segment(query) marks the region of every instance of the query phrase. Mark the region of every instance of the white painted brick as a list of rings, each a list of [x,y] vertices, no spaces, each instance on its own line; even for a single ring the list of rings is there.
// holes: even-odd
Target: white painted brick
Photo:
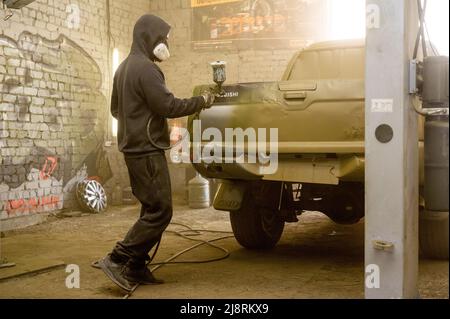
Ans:
[[[38,97],[40,98],[33,98],[32,100],[32,104],[36,105],[37,106],[41,106],[45,104],[45,99]]]
[[[15,156],[17,157],[13,157],[12,161],[13,165],[21,165],[25,164],[25,158],[23,157],[19,157]]]
[[[3,113],[3,120],[8,121],[17,121],[17,113],[9,112],[5,112],[7,113]]]
[[[15,139],[10,139],[12,138],[8,139],[7,140],[7,146],[12,147],[18,147],[20,145],[19,140]]]
[[[20,61],[19,59],[11,58],[7,60],[7,65],[11,67],[19,67],[20,65]]]
[[[30,181],[32,182],[28,182],[25,184],[25,188],[28,190],[34,190],[39,189],[39,181]]]
[[[15,48],[5,47],[4,50],[4,55],[8,57],[19,57],[20,55],[19,50]]]
[[[15,109],[14,104],[8,103],[1,103],[0,106],[0,111],[3,112],[14,112]]]
[[[43,72],[37,71],[32,70],[31,72],[30,70],[30,74],[32,78],[37,79],[42,79],[44,75]]]
[[[8,138],[9,136],[9,132],[4,130],[1,130],[0,133],[0,138]]]
[[[37,191],[37,196],[41,197],[44,196],[44,190],[42,188],[38,188]]]
[[[39,183],[39,187],[42,188],[51,188],[52,186],[52,181],[50,178],[46,180],[40,180]]]
[[[28,134],[28,138],[33,138],[31,139],[40,138],[42,137],[42,134],[40,132],[36,131],[29,131]]]
[[[39,123],[44,121],[44,119],[43,115],[31,115],[31,122],[34,123]]]
[[[43,112],[42,107],[34,106],[30,106],[30,113],[33,114],[43,114]]]
[[[39,91],[35,88],[31,88],[28,87],[24,88],[24,94],[27,95],[32,96],[36,96],[38,92]]]
[[[38,130],[43,132],[48,132],[49,131],[49,127],[48,126],[46,123],[41,123],[39,126]],[[45,136],[46,139],[46,134],[44,137],[44,133],[42,135],[43,139]]]
[[[3,100],[4,102],[15,103],[17,99],[17,96],[8,94],[4,94],[6,95],[3,95]]]
[[[16,155],[19,156],[27,156],[31,154],[31,149],[29,148],[20,147],[16,149]]]
[[[35,123],[25,123],[23,127],[23,130],[38,130],[40,125],[41,124]]]
[[[50,93],[49,90],[41,89],[39,89],[38,94],[39,97],[50,97]]]
[[[10,88],[9,93],[14,94],[23,95],[24,91],[24,88],[21,86],[17,86],[19,87]]]

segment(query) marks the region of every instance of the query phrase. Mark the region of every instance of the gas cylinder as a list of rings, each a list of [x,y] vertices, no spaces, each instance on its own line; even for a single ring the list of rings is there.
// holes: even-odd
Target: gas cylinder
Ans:
[[[198,172],[195,177],[191,180],[188,183],[189,207],[195,209],[201,209],[210,207],[210,194],[209,181],[201,176]]]
[[[424,193],[426,208],[428,210],[446,212],[449,210],[449,150],[449,121],[448,116],[442,116],[440,117],[427,117],[425,127],[425,147],[424,151],[425,155],[425,174]]]

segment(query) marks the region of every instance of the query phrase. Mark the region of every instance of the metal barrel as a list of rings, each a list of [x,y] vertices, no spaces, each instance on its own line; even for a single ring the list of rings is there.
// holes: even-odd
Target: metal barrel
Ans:
[[[423,108],[449,108],[449,57],[445,56],[432,56],[424,59],[423,73]]]
[[[449,211],[449,122],[449,116],[441,116],[439,117],[427,117],[425,125],[425,179],[424,192],[426,209],[433,211]]]

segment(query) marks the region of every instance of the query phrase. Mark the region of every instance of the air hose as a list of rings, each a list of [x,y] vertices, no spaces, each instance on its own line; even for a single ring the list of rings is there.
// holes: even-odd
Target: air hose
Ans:
[[[186,132],[174,145],[162,146],[155,142],[152,137],[150,131],[151,125],[154,119],[153,117],[150,117],[149,121],[148,121],[146,129],[147,137],[151,144],[156,148],[160,150],[166,151],[176,147],[182,143],[188,135],[190,133]],[[199,118],[200,112],[198,112],[194,114],[195,118]]]
[[[171,233],[189,240],[198,242],[198,243],[190,247],[179,252],[173,256],[162,262],[152,263],[160,245],[161,239],[158,243],[152,256],[146,266],[154,266],[150,272],[154,272],[166,265],[175,264],[196,264],[209,263],[223,260],[229,257],[230,253],[228,250],[212,243],[222,240],[234,237],[231,232],[224,231],[206,230],[194,229],[189,226],[179,223],[171,223],[171,225],[183,227],[187,229],[178,231],[166,230],[167,233]],[[179,257],[195,249],[205,245],[207,245],[223,252],[223,255],[215,258],[201,260],[179,261],[172,261]],[[210,240],[205,240],[193,238],[193,237],[201,235],[203,233],[231,234]],[[137,284],[133,286],[132,290],[123,297],[123,299],[129,299],[135,291],[139,288],[140,284]]]

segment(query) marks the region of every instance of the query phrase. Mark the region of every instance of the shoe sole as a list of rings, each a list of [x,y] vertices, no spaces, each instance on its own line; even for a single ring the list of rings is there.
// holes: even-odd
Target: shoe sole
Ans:
[[[149,282],[147,283],[135,282],[130,281],[131,284],[131,282],[135,285],[136,284],[147,286],[152,286],[161,285],[165,283],[166,282],[153,282],[149,283]]]
[[[144,285],[148,286],[155,285],[161,285],[165,283],[163,280],[158,280],[154,282],[141,282],[130,279],[126,277],[124,278],[133,285]]]
[[[125,286],[117,280],[116,279],[114,276],[105,265],[103,260],[98,262],[98,265],[108,278],[119,287],[124,290],[128,292],[131,292],[133,288]]]
[[[101,269],[100,264],[101,260],[99,260],[91,263],[91,267],[95,268],[96,269]]]

